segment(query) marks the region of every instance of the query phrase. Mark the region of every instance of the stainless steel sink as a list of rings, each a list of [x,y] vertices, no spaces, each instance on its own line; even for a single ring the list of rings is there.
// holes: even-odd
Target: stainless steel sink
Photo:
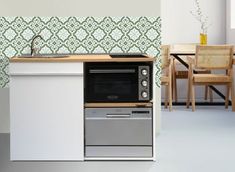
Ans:
[[[30,54],[24,54],[20,56],[16,56],[19,58],[65,58],[69,57],[69,54],[41,54],[33,55],[33,56]]]

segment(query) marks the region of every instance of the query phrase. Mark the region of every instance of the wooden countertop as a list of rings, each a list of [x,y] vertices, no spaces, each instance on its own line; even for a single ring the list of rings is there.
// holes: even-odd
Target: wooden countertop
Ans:
[[[134,57],[130,58],[126,57],[127,58],[112,58],[111,56],[107,55],[92,55],[88,54],[90,55],[70,55],[66,57],[58,58],[39,57],[36,57],[38,56],[32,58],[30,57],[12,57],[10,60],[10,62],[140,62],[147,61],[145,62],[153,61],[156,59],[152,57],[151,57],[133,58]]]

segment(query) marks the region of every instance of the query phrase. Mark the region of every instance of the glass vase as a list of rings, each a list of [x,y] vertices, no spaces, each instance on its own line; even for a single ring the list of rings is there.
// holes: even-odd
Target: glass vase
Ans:
[[[203,45],[207,45],[207,34],[201,33],[200,34],[200,44]]]

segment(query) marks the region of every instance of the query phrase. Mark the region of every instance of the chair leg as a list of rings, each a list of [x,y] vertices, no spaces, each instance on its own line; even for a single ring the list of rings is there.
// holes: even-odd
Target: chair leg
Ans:
[[[195,111],[195,87],[192,81],[191,82],[190,86],[191,84],[190,88],[191,86],[191,97],[192,107],[192,111]]]
[[[213,100],[213,92],[211,88],[209,86],[209,93],[210,101],[212,104]]]
[[[177,84],[175,70],[175,59],[172,67],[172,88],[173,92],[172,90],[173,95],[173,99],[175,100],[176,103],[178,101],[177,94]]]
[[[172,111],[172,93],[171,80],[170,83],[168,85],[168,95],[169,107],[169,111]]]
[[[232,78],[232,82],[230,88],[231,88],[231,92],[232,106],[232,111],[235,111],[235,101],[234,88],[234,82]]]
[[[165,104],[165,110],[167,108],[168,104],[168,93],[167,84],[165,87],[165,101],[164,106]]]
[[[205,88],[205,93],[204,100],[207,100],[208,98],[208,85],[206,85]]]
[[[177,79],[175,77],[175,94],[174,92],[175,96],[175,102],[178,102],[178,98],[177,89]]]
[[[188,79],[188,85],[187,96],[186,107],[189,108],[190,104],[190,100],[191,86],[190,79]]]
[[[228,109],[229,102],[230,88],[230,84],[227,84],[226,87],[226,95],[225,104],[225,108]]]

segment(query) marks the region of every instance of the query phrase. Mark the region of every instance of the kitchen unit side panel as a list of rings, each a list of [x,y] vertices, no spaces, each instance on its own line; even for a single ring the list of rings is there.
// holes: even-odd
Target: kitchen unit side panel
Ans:
[[[40,76],[40,75],[35,76],[31,75],[17,75],[15,76],[11,76],[10,97],[10,103],[11,147],[11,160],[83,160],[84,156],[84,145],[83,106],[83,76],[74,75],[68,76],[64,76],[60,75],[56,76],[44,75]]]

